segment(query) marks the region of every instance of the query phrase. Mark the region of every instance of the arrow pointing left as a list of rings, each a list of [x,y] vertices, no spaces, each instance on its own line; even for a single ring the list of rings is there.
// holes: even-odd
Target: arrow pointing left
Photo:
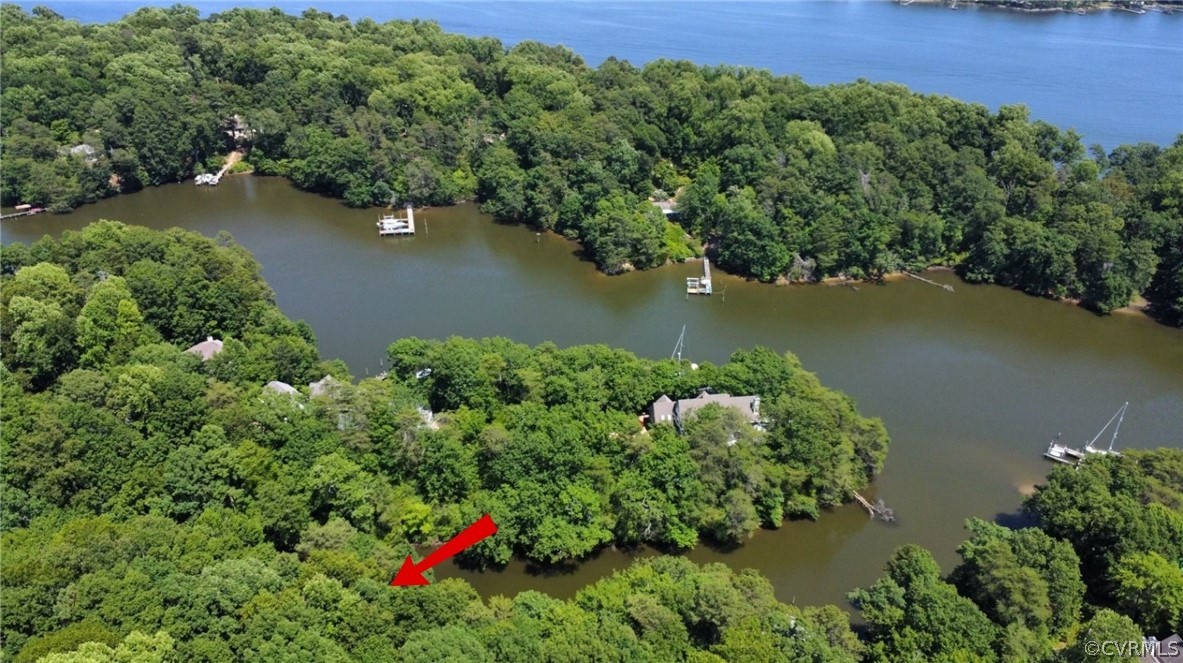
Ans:
[[[390,582],[390,586],[419,586],[431,584],[422,574],[429,569],[496,533],[498,529],[490,515],[486,514],[417,564],[414,563],[410,554]]]

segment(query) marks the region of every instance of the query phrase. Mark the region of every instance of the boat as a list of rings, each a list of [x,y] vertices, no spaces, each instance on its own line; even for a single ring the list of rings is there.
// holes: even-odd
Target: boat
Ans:
[[[1075,448],[1059,443],[1060,434],[1050,442],[1043,456],[1050,460],[1067,464],[1077,465],[1089,455],[1109,455],[1118,456],[1122,454],[1113,448],[1122,422],[1130,404],[1126,401],[1095,436],[1081,448]],[[1100,448],[1095,445],[1100,438],[1115,420],[1117,422],[1107,448]]]
[[[1082,460],[1085,454],[1079,450],[1059,443],[1060,435],[1057,435],[1055,439],[1049,443],[1048,447],[1043,456],[1054,461],[1069,464],[1077,464]]]
[[[380,236],[395,235],[415,235],[415,222],[413,209],[409,204],[406,209],[406,217],[397,218],[392,214],[386,214],[379,219],[376,225]]]

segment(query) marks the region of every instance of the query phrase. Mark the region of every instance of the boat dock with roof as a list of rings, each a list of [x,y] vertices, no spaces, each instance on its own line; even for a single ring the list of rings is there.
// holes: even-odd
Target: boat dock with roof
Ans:
[[[402,235],[415,235],[415,225],[413,207],[409,205],[406,208],[406,216],[397,218],[392,214],[388,214],[381,217],[377,223],[378,232],[379,236]]]
[[[686,279],[687,289],[687,294],[709,295],[712,294],[712,286],[709,259],[705,257],[703,259],[703,275],[701,278],[697,277],[690,277]]]

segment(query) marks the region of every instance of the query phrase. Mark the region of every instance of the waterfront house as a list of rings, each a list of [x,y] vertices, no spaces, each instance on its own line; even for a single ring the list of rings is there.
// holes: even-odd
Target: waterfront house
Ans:
[[[654,425],[661,423],[671,423],[681,432],[682,423],[686,417],[695,411],[710,404],[714,404],[739,410],[753,426],[761,426],[761,420],[759,410],[760,400],[759,396],[732,396],[728,394],[711,394],[704,391],[695,397],[675,401],[664,394],[649,407],[649,424]]]

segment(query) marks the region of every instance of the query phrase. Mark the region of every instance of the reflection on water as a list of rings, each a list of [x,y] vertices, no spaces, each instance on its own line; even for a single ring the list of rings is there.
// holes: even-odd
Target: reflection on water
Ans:
[[[1087,441],[1123,401],[1131,402],[1118,447],[1183,446],[1183,334],[1139,316],[1100,317],[1076,307],[1030,297],[1000,287],[963,285],[950,273],[935,273],[932,279],[955,284],[955,293],[912,280],[859,287],[772,287],[716,273],[718,296],[686,298],[683,283],[701,268],[693,263],[609,278],[573,256],[578,247],[560,238],[493,222],[470,205],[415,212],[424,230],[413,238],[378,238],[374,226],[379,210],[351,210],[332,200],[299,192],[278,179],[231,177],[215,188],[173,185],[104,201],[67,216],[40,216],[3,223],[3,241],[28,241],[103,217],[160,228],[182,226],[210,235],[226,229],[257,256],[284,312],[314,326],[323,356],[344,358],[357,376],[377,372],[384,347],[399,337],[504,336],[526,343],[607,343],[653,358],[668,357],[685,323],[685,358],[721,362],[735,349],[759,344],[794,353],[827,384],[853,395],[864,413],[884,419],[893,440],[885,471],[871,491],[897,510],[898,526],[871,521],[857,505],[826,513],[819,522],[792,522],[775,531],[759,531],[749,544],[727,553],[702,546],[686,554],[696,561],[757,568],[773,582],[779,598],[804,604],[842,601],[849,588],[873,582],[894,547],[913,541],[931,548],[948,571],[967,516],[991,518],[1017,510],[1020,487],[1038,482],[1048,467],[1040,456],[1048,440],[1060,431],[1068,441]],[[440,575],[464,575],[483,593],[513,593],[533,587],[562,597],[651,551],[606,551],[564,574],[532,575],[517,561],[501,572],[474,574],[443,566]]]

